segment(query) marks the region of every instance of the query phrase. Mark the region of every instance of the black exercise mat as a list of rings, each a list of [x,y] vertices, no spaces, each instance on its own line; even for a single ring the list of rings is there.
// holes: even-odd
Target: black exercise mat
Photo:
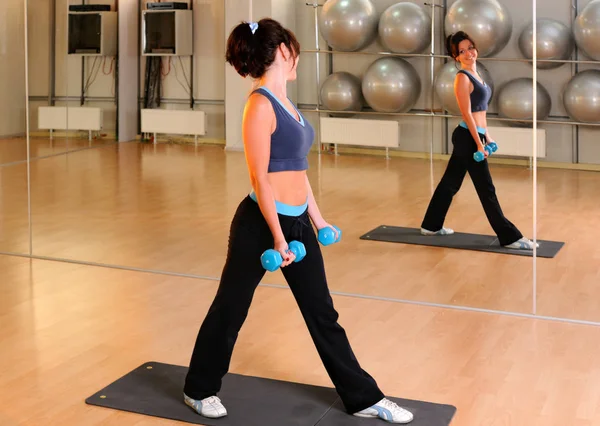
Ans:
[[[222,425],[227,426],[296,426],[373,425],[373,419],[363,419],[347,414],[344,410],[336,391],[332,388],[322,387],[228,373],[224,378],[222,390],[219,395],[228,411],[228,415],[219,419],[210,419],[202,417],[184,404],[182,391],[187,367],[148,361],[85,400],[87,404],[191,423],[212,426]],[[451,406],[415,401],[389,398],[403,403],[405,407],[414,409],[415,419],[410,425],[417,426],[447,426],[453,416],[456,409]]]
[[[315,425],[338,397],[334,389],[259,378],[234,374],[224,376],[222,390],[219,395],[228,411],[228,415],[219,419],[210,419],[200,416],[183,402],[183,385],[188,368],[155,362],[149,362],[137,368],[86,400],[86,403],[163,418],[178,420],[201,425],[250,426],[285,425]]]
[[[361,236],[360,239],[367,240],[411,244],[440,247],[461,249],[517,255],[526,256],[533,256],[533,251],[505,248],[499,244],[497,237],[493,236],[464,233],[455,232],[454,234],[441,236],[425,236],[420,234],[420,228],[411,228],[382,225]],[[565,243],[552,241],[541,240],[537,240],[539,247],[536,254],[537,257],[548,258],[554,258]]]

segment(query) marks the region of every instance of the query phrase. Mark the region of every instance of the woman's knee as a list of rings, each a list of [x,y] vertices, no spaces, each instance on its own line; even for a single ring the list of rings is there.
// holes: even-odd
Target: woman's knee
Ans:
[[[452,197],[458,192],[460,188],[460,184],[456,184],[450,177],[446,179],[442,179],[436,191],[440,195],[444,195]]]

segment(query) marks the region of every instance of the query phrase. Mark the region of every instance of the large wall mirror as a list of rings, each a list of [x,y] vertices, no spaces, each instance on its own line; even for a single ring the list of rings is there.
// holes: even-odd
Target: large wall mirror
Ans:
[[[29,254],[29,218],[27,165],[26,110],[26,84],[25,25],[23,1],[10,0],[0,3],[0,84],[0,246],[0,251],[22,254]]]
[[[600,252],[596,242],[600,217],[600,204],[598,200],[598,186],[600,182],[600,111],[597,100],[600,92],[600,50],[596,35],[600,25],[600,1],[575,0],[553,3],[551,7],[539,5],[538,12],[538,46],[551,46],[541,51],[547,58],[554,57],[565,61],[541,62],[538,68],[538,82],[548,94],[552,102],[551,114],[548,118],[540,117],[539,126],[547,131],[546,156],[537,163],[537,222],[538,238],[564,245],[555,258],[536,257],[537,287],[537,314],[550,317],[567,318],[573,320],[599,322],[600,318],[597,302]]]
[[[89,223],[104,215],[104,206],[95,203],[92,197],[98,194],[110,179],[110,167],[103,160],[103,155],[116,148],[117,114],[117,21],[116,0],[107,0],[88,2],[69,0],[56,0],[46,1],[32,0],[27,2],[28,27],[29,89],[29,133],[30,139],[32,251],[33,255],[70,259],[89,260],[81,241],[99,241],[97,223]]]
[[[226,255],[230,222],[240,200],[251,191],[240,132],[244,101],[252,87],[225,62],[226,37],[237,22],[271,16],[293,30],[302,46],[297,80],[288,86],[288,95],[316,131],[308,174],[324,218],[343,229],[342,243],[323,247],[330,289],[335,293],[472,309],[598,321],[594,302],[597,255],[593,240],[598,214],[595,192],[600,156],[595,100],[597,87],[595,41],[586,39],[598,1],[556,1],[536,13],[537,45],[534,41],[533,8],[512,0],[440,0],[436,2],[384,0],[308,1],[184,1],[175,8],[169,3],[108,0],[27,0],[27,27],[20,26],[23,46],[27,37],[29,72],[25,79],[25,58],[14,45],[0,41],[0,55],[24,66],[8,87],[0,120],[2,210],[12,224],[2,230],[0,251],[56,259],[214,279],[219,279]],[[477,44],[476,72],[471,75],[491,96],[486,101],[488,134],[498,146],[479,167],[462,169],[453,162],[453,150],[466,133],[453,86],[462,63],[447,55],[446,35],[463,29]],[[420,234],[431,199],[446,178],[455,193],[442,223],[455,234],[425,237]],[[502,249],[500,234],[540,240],[540,247],[534,250]],[[0,21],[15,26],[25,21],[16,7],[0,9]],[[263,283],[286,288],[282,273],[266,273]],[[25,107],[29,107],[29,128],[25,128]]]
[[[217,196],[211,193],[204,182],[206,175],[219,184],[226,168],[210,159],[223,149],[223,57],[223,6],[217,2],[187,2],[187,7],[171,10],[156,2],[107,0],[97,1],[57,0],[40,5],[29,1],[30,29],[30,58],[38,64],[30,70],[30,80],[38,82],[30,102],[32,113],[31,137],[39,139],[45,148],[44,161],[36,163],[32,197],[33,253],[38,256],[136,268],[218,276],[219,269],[206,270],[205,266],[215,248],[208,241],[219,241],[223,250],[227,238],[212,238],[210,233],[221,229],[226,236],[226,225],[217,228],[211,220],[227,216],[221,211],[204,216],[203,200],[212,199],[222,203],[227,190],[215,189]],[[205,251],[197,249],[199,241],[204,241]],[[37,157],[32,153],[32,166]]]
[[[310,112],[319,93],[321,100],[318,125],[324,128],[322,142],[339,156],[321,156],[319,180],[322,205],[345,230],[345,244],[325,249],[332,290],[392,299],[522,313],[532,312],[533,252],[494,254],[480,248],[499,245],[497,232],[506,234],[496,216],[501,216],[513,226],[513,233],[533,239],[531,94],[532,90],[532,69],[518,47],[520,32],[531,22],[531,10],[516,14],[517,3],[488,1],[402,2],[392,1],[331,1],[313,5],[298,1],[297,25],[307,52],[299,78],[300,96]],[[463,29],[477,42],[479,54],[476,65],[477,74],[491,90],[487,118],[490,134],[501,148],[488,159],[492,182],[484,170],[458,171],[450,160],[454,147],[453,138],[461,136],[461,113],[454,91],[454,80],[462,64],[446,54],[446,35]],[[444,189],[451,185],[456,191],[444,222],[437,213],[424,220],[432,197],[444,177]],[[444,241],[442,236],[430,237],[437,242],[421,244],[420,227],[432,221],[456,231]],[[502,212],[488,217],[483,206],[495,192]],[[359,113],[339,112],[349,107],[353,93],[363,94]],[[398,135],[390,138],[395,146],[385,147],[388,126],[397,129]],[[319,49],[320,69],[313,52]],[[463,249],[447,248],[457,244]]]

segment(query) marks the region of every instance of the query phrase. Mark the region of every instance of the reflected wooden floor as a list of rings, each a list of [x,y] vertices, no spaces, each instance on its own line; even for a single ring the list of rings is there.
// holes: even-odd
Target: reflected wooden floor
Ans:
[[[250,190],[243,152],[226,152],[215,146],[153,145],[131,143],[101,147],[31,162],[33,254],[218,278],[224,262],[230,220],[239,202]],[[408,245],[361,241],[358,236],[382,224],[418,227],[431,195],[445,167],[444,161],[430,161],[399,158],[388,160],[374,157],[311,155],[309,175],[317,199],[326,219],[344,229],[344,243],[323,248],[331,290],[338,292],[529,313],[532,308],[533,259],[526,257]],[[540,169],[538,238],[567,242],[556,259],[537,259],[539,314],[600,321],[597,259],[600,253],[592,233],[600,224],[595,182],[600,179],[599,173]],[[25,164],[0,168],[2,182],[4,229],[0,239],[0,251],[28,251],[27,222],[22,213],[27,211]],[[532,236],[532,174],[527,168],[493,165],[492,172],[503,211],[528,236]],[[458,231],[491,234],[491,230],[468,176],[448,215],[446,224]],[[263,283],[286,284],[280,272],[267,274]]]
[[[43,137],[30,137],[30,154],[31,158],[39,158],[78,150],[90,147],[97,147],[115,143],[115,140],[101,139],[94,139],[90,142],[89,140],[76,137],[50,139]],[[0,138],[0,165],[10,163],[27,161],[27,140],[23,137],[14,137],[12,138]]]
[[[0,425],[9,426],[178,425],[173,421],[86,405],[84,399],[141,364],[150,360],[184,365],[188,363],[197,330],[216,291],[216,282],[5,256],[0,256],[0,396]],[[374,376],[387,395],[456,405],[459,410],[451,426],[495,425],[518,426],[590,426],[600,424],[600,381],[595,379],[600,369],[600,328],[339,296],[334,296],[334,303],[361,365]],[[241,331],[231,364],[231,372],[331,387],[330,381],[318,357],[290,292],[286,289],[258,288],[249,316]]]

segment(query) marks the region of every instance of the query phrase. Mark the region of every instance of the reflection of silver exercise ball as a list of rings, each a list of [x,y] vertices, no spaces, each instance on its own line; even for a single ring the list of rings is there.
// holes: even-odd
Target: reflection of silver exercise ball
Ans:
[[[556,20],[543,18],[544,19],[537,19],[537,59],[566,60],[570,58],[574,46],[574,42],[569,28],[564,24]],[[529,59],[533,59],[533,22],[531,22],[522,32],[518,40],[519,49],[525,58]],[[564,63],[556,62],[537,62],[537,69],[551,69],[560,67]]]
[[[360,111],[362,107],[362,99],[361,82],[359,78],[347,72],[336,72],[327,77],[321,86],[320,93],[321,102],[326,109],[338,111]],[[331,114],[332,116],[347,117],[352,116],[349,114]]]
[[[582,122],[600,122],[600,70],[591,69],[580,72],[573,76],[566,86],[563,95],[563,102],[568,115],[574,120]]]
[[[365,100],[375,111],[384,112],[406,112],[410,110],[417,101],[421,90],[421,82],[418,74],[415,69],[410,63],[403,59],[395,57],[386,57],[375,60],[368,68],[363,77],[362,86],[362,90]]]
[[[438,98],[442,103],[443,108],[453,114],[462,115],[454,92],[454,83],[457,72],[460,65],[454,63],[456,61],[450,61],[440,67],[437,72],[434,83],[435,91]],[[481,77],[492,90],[492,98],[495,90],[491,75],[482,63],[477,62],[477,69],[478,73]],[[491,97],[488,105],[491,101]]]
[[[518,78],[510,81],[498,90],[498,111],[500,116],[513,119],[533,120],[533,78]],[[546,89],[537,81],[537,120],[546,119],[550,112],[552,104],[550,96]],[[531,123],[523,122],[517,122],[513,124],[518,124],[527,126]]]
[[[347,51],[355,51],[365,47],[373,41],[377,35],[378,16],[375,8],[370,0],[327,0],[324,4],[321,12],[319,16],[319,26],[321,34],[327,42],[334,50]]]
[[[478,48],[480,57],[487,57],[495,55],[505,47],[510,39],[512,30],[512,19],[507,8],[497,0],[456,0],[448,10],[445,20],[445,30],[446,36],[458,31],[464,31],[474,40]]]
[[[424,9],[417,4],[406,2],[402,2],[391,6],[384,11],[379,20],[378,32],[383,46],[390,51],[396,53],[420,53],[431,43],[431,19]]]
[[[591,0],[581,11],[577,16],[573,24],[573,32],[576,44],[587,56],[595,60],[600,60],[600,0]]]

